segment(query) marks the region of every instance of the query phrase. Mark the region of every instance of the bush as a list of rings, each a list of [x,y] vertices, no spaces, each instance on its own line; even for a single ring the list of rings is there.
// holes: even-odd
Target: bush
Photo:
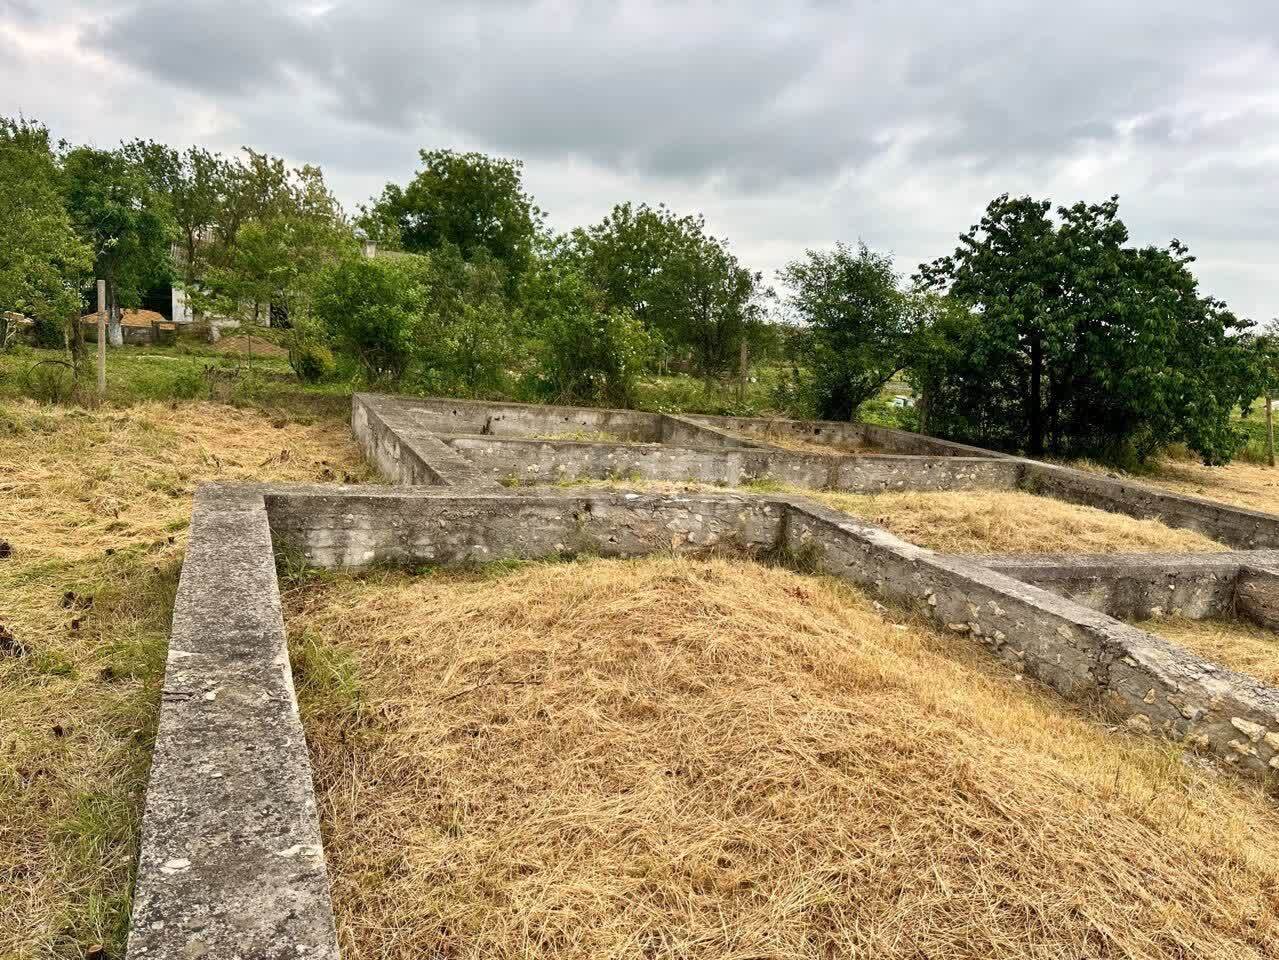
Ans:
[[[303,336],[291,338],[288,351],[288,363],[301,382],[309,384],[317,383],[332,376],[336,368],[336,364],[332,351],[325,345],[317,340]]]
[[[633,404],[636,378],[653,353],[656,339],[628,310],[606,309],[603,296],[562,258],[547,258],[531,271],[523,286],[524,321],[532,340],[538,368],[533,375],[533,392],[542,398],[559,402],[601,403],[625,408]]]
[[[339,348],[357,359],[371,381],[397,381],[402,378],[412,358],[415,338],[422,319],[424,291],[421,273],[410,261],[353,258],[341,262],[327,270],[321,278],[315,301],[315,313]]]

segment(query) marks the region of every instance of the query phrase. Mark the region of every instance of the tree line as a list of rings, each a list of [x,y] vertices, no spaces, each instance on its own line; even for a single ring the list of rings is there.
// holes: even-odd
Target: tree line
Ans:
[[[634,402],[637,382],[646,373],[675,372],[715,383],[739,375],[743,357],[774,370],[774,406],[795,416],[854,419],[894,376],[906,379],[919,399],[914,426],[937,435],[1011,451],[1139,463],[1180,442],[1213,464],[1228,461],[1243,441],[1234,416],[1278,381],[1275,340],[1199,289],[1185,245],[1135,246],[1119,216],[1118,199],[1056,207],[1031,197],[997,196],[951,252],[904,276],[890,256],[860,244],[806,251],[777,273],[781,294],[708,229],[704,218],[641,203],[620,202],[599,223],[556,233],[525,188],[521,161],[442,149],[420,151],[421,167],[407,184],[391,183],[352,216],[342,209],[316,166],[295,167],[247,148],[237,157],[137,140],[109,150],[56,142],[38,122],[0,118],[0,307],[30,316],[42,343],[73,345],[88,283],[104,279],[112,323],[157,283],[179,284],[200,316],[287,324],[291,364],[303,380],[332,376],[336,354],[351,358],[366,381],[424,392],[626,406]],[[363,256],[361,240],[377,244],[378,256]]]

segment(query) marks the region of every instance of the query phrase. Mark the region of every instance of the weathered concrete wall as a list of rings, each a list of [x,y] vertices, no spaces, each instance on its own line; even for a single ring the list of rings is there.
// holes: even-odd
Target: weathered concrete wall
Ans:
[[[887,598],[915,605],[951,629],[973,638],[1014,669],[1045,682],[1070,699],[1087,704],[1098,703],[1135,730],[1183,739],[1242,771],[1265,777],[1279,771],[1279,690],[1206,661],[1155,636],[1042,589],[1021,582],[962,557],[938,555],[906,543],[880,529],[815,505],[796,503],[783,524],[786,543],[793,550],[815,549],[821,569],[862,585]]]
[[[940,439],[865,423],[821,421],[799,421],[780,418],[743,418],[688,414],[685,419],[715,427],[729,432],[748,435],[768,443],[769,439],[791,439],[846,448],[863,448],[877,452],[904,455],[982,457],[995,457],[999,455],[987,450]]]
[[[1121,620],[1141,620],[1167,615],[1197,619],[1234,616],[1236,586],[1244,553],[1205,554],[1049,555],[1001,557],[972,556],[972,561],[1020,581],[1034,585]]]
[[[1018,484],[1021,466],[1011,461],[989,458],[919,457],[883,455],[846,457],[795,452],[770,447],[744,448],[697,448],[648,444],[619,444],[529,440],[500,437],[450,436],[444,441],[490,478],[505,484],[544,484],[582,478],[596,479],[627,478],[679,482],[691,481],[734,486],[765,479],[808,488],[870,493],[898,490],[1014,489]]]
[[[159,724],[148,785],[128,945],[130,960],[189,960],[194,957],[337,960],[338,950],[307,752],[292,683],[266,511],[259,490],[204,485],[198,493],[173,618]]]
[[[696,448],[760,448],[766,445],[706,424],[697,422],[687,417],[672,415],[663,415],[660,424],[660,438],[662,443],[677,446]]]
[[[465,458],[457,454],[438,437],[422,427],[412,408],[381,396],[356,393],[352,399],[352,430],[366,457],[392,482],[403,485],[492,486],[493,482]]]
[[[1228,506],[1214,501],[1169,492],[1124,480],[1025,459],[1018,459],[1023,465],[1023,487],[1034,493],[1137,517],[1158,519],[1170,526],[1194,530],[1230,546],[1242,549],[1279,548],[1279,517],[1257,511]]]
[[[411,398],[374,394],[356,394],[363,402],[374,404],[384,413],[396,412],[409,417],[418,428],[432,433],[508,436],[524,436],[578,432],[600,432],[612,434],[623,440],[641,442],[659,442],[661,415],[635,411],[430,398]]]
[[[749,550],[771,546],[777,539],[782,507],[772,501],[752,497],[621,493],[612,491],[548,491],[480,495],[436,490],[313,487],[267,488],[266,501],[274,535],[317,566],[357,569],[384,562],[411,564],[475,562],[581,553],[631,557],[662,549],[704,549],[723,545]]]
[[[1238,616],[1270,629],[1279,630],[1279,557],[1246,564],[1241,569],[1236,583],[1235,609]]]

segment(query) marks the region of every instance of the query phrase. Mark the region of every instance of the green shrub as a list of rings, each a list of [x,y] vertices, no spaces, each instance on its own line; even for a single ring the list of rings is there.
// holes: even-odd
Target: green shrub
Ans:
[[[309,384],[317,383],[332,376],[336,369],[336,364],[332,351],[324,344],[316,340],[304,337],[296,337],[289,343],[288,360],[290,366],[301,382]]]
[[[358,360],[369,380],[397,382],[404,374],[412,358],[415,336],[421,324],[424,301],[424,290],[420,271],[413,264],[395,260],[357,258],[343,261],[326,271],[320,282],[315,301],[315,313],[333,339],[336,346]]]

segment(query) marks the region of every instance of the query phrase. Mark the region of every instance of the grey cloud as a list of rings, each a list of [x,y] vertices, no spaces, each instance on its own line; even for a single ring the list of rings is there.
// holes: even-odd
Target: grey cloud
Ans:
[[[1135,240],[1162,243],[1175,233],[1192,244],[1204,275],[1227,278],[1248,311],[1279,298],[1272,276],[1255,265],[1279,257],[1279,211],[1270,200],[1279,141],[1279,23],[1270,0],[1125,4],[1104,0],[1051,4],[1024,0],[776,3],[763,0],[642,0],[610,4],[592,0],[232,0],[106,0],[124,5],[104,12],[97,0],[0,0],[0,18],[20,32],[73,21],[85,51],[104,52],[112,65],[102,84],[158,130],[182,129],[178,108],[197,111],[187,126],[223,150],[242,143],[323,165],[335,184],[360,185],[409,176],[419,146],[459,146],[523,157],[542,205],[589,216],[622,198],[662,200],[708,211],[714,229],[774,268],[783,250],[857,238],[898,250],[906,269],[949,248],[990,197],[1007,189],[1069,202],[1119,193]],[[58,105],[50,119],[76,116],[76,92],[56,93],[59,65],[19,51],[0,76],[29,76],[27,102]]]

